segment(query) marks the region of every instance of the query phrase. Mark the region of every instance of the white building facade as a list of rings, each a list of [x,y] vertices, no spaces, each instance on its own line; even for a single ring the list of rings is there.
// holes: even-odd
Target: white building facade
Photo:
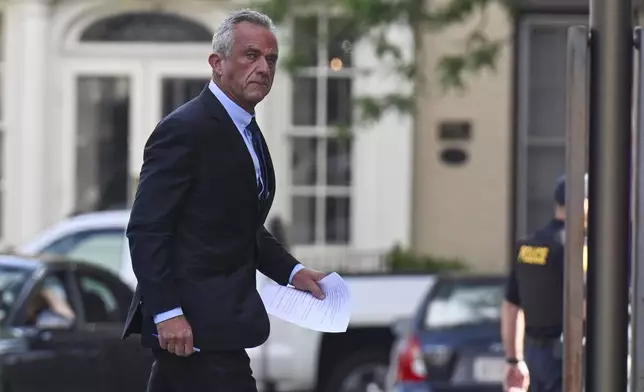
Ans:
[[[130,206],[142,162],[143,146],[157,122],[170,111],[199,93],[209,79],[208,55],[213,30],[229,11],[241,6],[223,1],[15,0],[3,2],[2,101],[0,120],[2,135],[2,243],[9,246],[23,242],[47,226],[75,212]],[[279,217],[286,223],[293,251],[303,260],[361,264],[375,262],[375,256],[398,243],[407,247],[411,238],[412,132],[410,119],[392,114],[365,129],[355,125],[352,139],[345,141],[336,137],[337,127],[354,121],[351,98],[407,88],[377,61],[368,43],[352,41],[347,24],[337,17],[311,16],[293,19],[278,30],[282,54],[296,47],[306,65],[296,77],[283,68],[278,71],[271,95],[257,108],[257,117],[271,150],[279,183],[270,219]],[[388,34],[407,48],[409,35],[393,28]]]

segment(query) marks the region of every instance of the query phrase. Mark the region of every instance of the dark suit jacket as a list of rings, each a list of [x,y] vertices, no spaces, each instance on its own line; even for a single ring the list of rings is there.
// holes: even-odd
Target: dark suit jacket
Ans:
[[[143,346],[158,347],[153,316],[180,306],[193,330],[194,347],[217,350],[249,348],[262,344],[269,335],[269,320],[256,288],[256,269],[280,284],[287,284],[289,276],[297,262],[263,226],[275,193],[275,177],[267,146],[262,139],[267,160],[269,197],[260,202],[253,161],[241,135],[222,105],[206,86],[200,95],[171,113],[158,124],[146,143],[140,179],[127,230],[133,267],[138,283],[125,327],[124,338],[133,333],[141,333]]]

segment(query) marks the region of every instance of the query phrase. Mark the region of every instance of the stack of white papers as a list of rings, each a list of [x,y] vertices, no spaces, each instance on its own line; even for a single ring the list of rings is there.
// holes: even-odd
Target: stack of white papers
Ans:
[[[298,290],[292,287],[278,285],[274,283],[267,284],[260,293],[268,314],[308,329],[324,332],[346,332],[350,320],[351,310],[350,292],[346,283],[337,273],[331,273],[318,282],[325,295],[325,300],[319,300],[308,292]]]

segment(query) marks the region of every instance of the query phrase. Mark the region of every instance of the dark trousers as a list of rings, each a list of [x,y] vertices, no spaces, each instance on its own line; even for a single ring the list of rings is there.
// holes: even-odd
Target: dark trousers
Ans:
[[[557,355],[552,345],[540,345],[532,344],[527,340],[526,345],[525,359],[530,373],[530,383],[529,392],[561,392],[563,379],[563,362],[561,355]]]
[[[252,375],[249,358],[245,350],[228,351],[202,352],[195,353],[188,357],[179,357],[164,350],[156,349],[152,351],[155,358],[148,383],[147,392],[257,392],[256,383]]]

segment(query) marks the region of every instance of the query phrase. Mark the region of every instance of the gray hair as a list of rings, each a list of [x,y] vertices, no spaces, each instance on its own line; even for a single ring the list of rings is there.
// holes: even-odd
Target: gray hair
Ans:
[[[237,24],[247,22],[273,31],[275,30],[275,26],[271,18],[264,14],[250,9],[243,9],[234,12],[225,19],[216,30],[213,36],[212,43],[212,49],[214,53],[217,53],[227,57],[231,55],[234,41],[234,30]]]

